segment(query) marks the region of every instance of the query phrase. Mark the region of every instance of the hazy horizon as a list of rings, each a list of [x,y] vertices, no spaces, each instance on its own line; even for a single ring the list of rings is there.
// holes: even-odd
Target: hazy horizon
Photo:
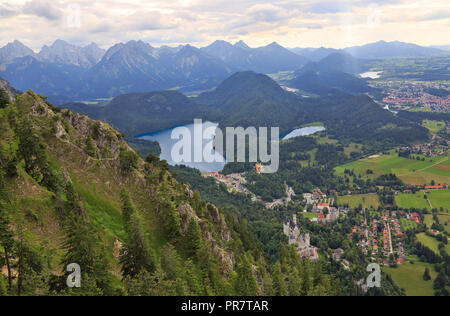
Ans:
[[[30,47],[35,53],[39,53],[44,46],[50,46],[57,41],[61,40],[69,44],[80,47],[84,47],[93,44],[97,44],[101,49],[107,50],[115,45],[128,42],[116,42],[109,46],[102,46],[95,42],[90,42],[85,44],[77,43],[73,43],[68,40],[57,38],[51,42],[42,44],[42,46],[35,48]],[[213,41],[208,44],[199,46],[195,45],[191,43],[177,44],[169,45],[171,44],[164,44],[156,45],[150,42],[147,42],[141,39],[137,38],[138,39],[131,39],[128,41],[142,41],[150,45],[155,48],[169,47],[174,48],[181,46],[185,46],[190,45],[198,48],[202,48],[210,45],[217,41],[224,41],[226,40],[218,39]],[[344,49],[349,48],[353,46],[339,48],[327,46],[315,47],[308,47],[296,46],[288,47],[281,44],[275,40],[267,43],[260,46],[252,46],[245,42],[250,48],[258,48],[267,46],[273,43],[276,43],[288,49],[317,49],[321,48],[338,49]],[[0,44],[0,48],[12,43],[17,40],[28,47],[25,41],[21,39],[13,39],[15,40],[6,43]],[[450,48],[450,44],[441,44],[439,45],[435,45],[423,46],[426,47],[433,48],[437,48],[441,47]],[[363,46],[374,43],[384,41],[382,40],[360,44],[355,46]],[[395,40],[390,42],[400,42],[410,44],[421,45],[416,43],[410,42],[406,42]],[[226,41],[233,45],[240,41],[232,42]]]

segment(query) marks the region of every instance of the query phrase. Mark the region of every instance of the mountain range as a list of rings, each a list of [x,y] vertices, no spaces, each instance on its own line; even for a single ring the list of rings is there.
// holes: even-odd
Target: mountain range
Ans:
[[[293,88],[310,93],[323,96],[335,93],[339,91],[350,93],[362,93],[369,92],[373,90],[368,84],[366,80],[354,75],[366,71],[368,67],[363,60],[358,59],[343,51],[339,52],[333,53],[318,62],[311,62],[306,65],[295,73],[295,78],[290,81],[289,85]]]
[[[381,41],[369,44],[362,46],[358,46],[347,48],[344,50],[357,58],[374,59],[394,58],[401,57],[434,57],[443,55],[448,54],[442,50],[434,48],[427,47],[423,47],[418,45],[396,41],[392,42]]]
[[[43,95],[47,95],[52,102],[59,104],[70,101],[114,97],[121,94],[172,89],[188,92],[204,91],[215,88],[219,83],[235,72],[252,71],[265,74],[299,70],[304,66],[311,67],[311,63],[321,62],[322,67],[335,67],[334,62],[339,62],[345,69],[339,70],[353,75],[358,72],[362,63],[352,64],[353,60],[347,57],[331,60],[327,64],[327,57],[345,52],[361,60],[369,58],[410,57],[430,57],[447,53],[439,49],[421,47],[416,45],[397,42],[381,42],[339,50],[327,48],[311,49],[287,49],[276,43],[254,49],[241,41],[234,44],[223,41],[217,41],[206,47],[199,48],[189,45],[174,47],[165,46],[156,48],[142,41],[132,41],[117,44],[105,51],[93,43],[83,47],[73,45],[59,39],[51,45],[43,47],[38,54],[18,41],[8,44],[0,49],[0,76],[8,80],[16,87],[23,90],[30,88]]]
[[[292,52],[275,42],[267,46],[253,49],[249,47],[243,42],[239,42],[234,45],[224,41],[217,41],[206,47],[202,48],[202,50],[210,55],[218,58],[227,64],[240,71],[252,71],[260,73],[275,73],[299,68],[308,62],[308,59]]]

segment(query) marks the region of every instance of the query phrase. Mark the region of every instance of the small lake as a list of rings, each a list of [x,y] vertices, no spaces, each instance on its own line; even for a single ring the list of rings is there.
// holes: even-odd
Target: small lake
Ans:
[[[194,133],[194,124],[185,124],[187,125],[182,125],[160,131],[139,136],[138,139],[143,139],[156,141],[160,144],[161,150],[161,154],[160,156],[161,160],[166,160],[170,165],[183,164],[189,167],[197,169],[203,172],[217,172],[223,169],[226,163],[222,155],[218,152],[214,150],[212,154],[219,155],[225,162],[214,162],[210,163],[206,162],[188,162],[176,163],[172,158],[171,152],[174,145],[179,142],[179,139],[172,139],[172,131],[178,127],[183,127],[188,128],[192,136]],[[294,130],[283,138],[284,141],[295,137],[311,135],[326,129],[322,126],[313,126],[309,127],[306,127]],[[209,128],[219,126],[215,123],[206,121],[202,124],[203,131]],[[199,146],[203,152],[202,144],[191,143],[191,152],[194,153]],[[203,140],[203,146],[206,146],[211,140]]]
[[[379,72],[367,72],[360,74],[360,77],[367,79],[376,79],[380,78],[382,73],[384,73],[381,71],[377,71]]]
[[[174,145],[179,142],[179,139],[171,139],[172,132],[175,128],[179,127],[183,127],[188,128],[192,136],[194,133],[194,124],[185,124],[187,125],[178,126],[160,131],[143,135],[137,138],[156,141],[160,144],[161,150],[161,154],[160,156],[161,160],[166,160],[171,166],[177,165],[177,163],[172,159],[171,152]],[[225,165],[225,162],[214,162],[210,163],[206,162],[183,162],[178,164],[182,164],[192,168],[196,168],[202,172],[216,172],[222,170]],[[211,127],[217,127],[218,124],[205,121],[207,122],[203,122],[202,127],[203,131]],[[193,153],[200,148],[203,151],[202,144],[197,144],[192,141],[191,152]],[[204,140],[203,145],[206,146],[206,144],[210,142],[210,140]],[[223,158],[223,156],[214,150],[213,153],[219,155]]]
[[[318,132],[320,132],[326,130],[326,128],[322,126],[310,126],[312,127],[307,127],[301,128],[294,130],[283,138],[282,140],[286,140],[301,136],[307,136],[312,135]]]

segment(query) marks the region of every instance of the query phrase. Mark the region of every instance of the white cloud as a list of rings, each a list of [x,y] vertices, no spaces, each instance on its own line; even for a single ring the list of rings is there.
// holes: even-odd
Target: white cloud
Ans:
[[[39,17],[42,17],[50,21],[54,21],[60,19],[62,16],[62,11],[54,6],[54,1],[42,0],[32,0],[23,5],[22,13],[32,15]]]

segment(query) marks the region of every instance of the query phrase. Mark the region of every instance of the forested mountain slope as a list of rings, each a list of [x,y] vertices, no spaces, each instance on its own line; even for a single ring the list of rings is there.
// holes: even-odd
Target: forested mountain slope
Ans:
[[[334,290],[330,277],[322,273],[318,264],[313,283],[312,263],[299,261],[293,249],[286,247],[282,261],[274,267],[267,264],[262,253],[252,241],[251,235],[233,214],[225,215],[216,207],[203,201],[185,185],[178,183],[168,171],[168,166],[152,155],[144,162],[128,146],[119,133],[106,124],[66,110],[62,111],[45,102],[29,90],[5,109],[0,109],[0,244],[4,275],[0,275],[0,294],[25,295],[192,295],[328,295]],[[65,284],[66,266],[70,263],[79,263],[82,271],[82,288],[69,290]],[[287,273],[295,278],[287,279]]]

